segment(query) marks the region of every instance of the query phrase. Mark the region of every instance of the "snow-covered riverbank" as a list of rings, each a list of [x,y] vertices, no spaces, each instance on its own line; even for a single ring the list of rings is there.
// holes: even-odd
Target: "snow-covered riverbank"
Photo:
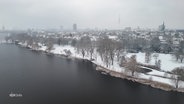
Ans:
[[[52,54],[56,54],[59,55],[68,56],[69,58],[73,58],[84,59],[88,60],[92,62],[98,66],[102,67],[112,72],[115,72],[116,74],[111,74],[111,76],[115,76],[115,77],[119,76],[118,74],[123,74],[127,76],[130,76],[131,72],[127,71],[124,67],[120,67],[119,64],[119,63],[115,57],[114,64],[109,66],[110,67],[106,67],[106,65],[101,59],[100,55],[95,51],[94,50],[93,59],[95,60],[91,60],[90,55],[86,54],[84,58],[82,55],[83,54],[77,53],[77,52],[76,48],[72,46],[68,45],[63,46],[55,45],[54,45],[52,50],[48,53]],[[172,83],[171,78],[170,79],[171,74],[165,72],[152,69],[151,70],[150,68],[151,72],[145,73],[134,73],[138,75],[137,76],[133,78],[136,78],[137,82],[142,83],[142,81],[143,80],[161,84],[170,86],[170,90],[167,89],[167,91],[173,90],[175,85]],[[40,44],[40,48],[36,49],[34,49],[32,46],[27,46],[30,48],[33,50],[41,51],[46,52],[47,52],[46,48],[47,47]],[[142,60],[143,56],[144,53],[136,53],[138,62],[144,62],[140,60]],[[183,92],[184,84],[184,82],[181,81],[179,87],[179,89],[183,89],[179,92]],[[26,46],[28,45],[21,43],[17,43],[20,45],[24,47],[28,47]],[[70,56],[67,55],[66,50],[70,50],[71,53]],[[167,66],[166,64],[163,64],[162,67],[163,68]],[[158,88],[160,87],[155,87],[152,83],[151,85],[153,87]],[[176,64],[175,66],[179,67],[180,63],[178,66]],[[129,56],[130,56],[130,54],[126,55]],[[165,59],[169,58],[167,57],[168,58],[163,58]],[[147,84],[145,83],[143,83],[143,84]],[[162,56],[161,54],[160,56]],[[161,57],[160,59],[162,59]]]

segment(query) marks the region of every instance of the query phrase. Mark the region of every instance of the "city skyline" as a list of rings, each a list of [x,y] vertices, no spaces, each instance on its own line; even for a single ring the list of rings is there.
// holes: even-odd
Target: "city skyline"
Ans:
[[[130,27],[137,28],[135,27],[150,28],[156,28],[164,21],[168,29],[184,29],[184,24],[181,22],[184,17],[183,13],[184,11],[184,2],[181,0],[174,0],[176,1],[170,0],[141,0],[137,1],[129,0],[107,0],[109,1],[101,0],[70,0],[66,1],[62,0],[30,0],[0,0],[0,26],[4,25],[8,29],[16,29],[39,28],[58,28],[62,25],[66,29],[72,29],[72,24],[74,23],[78,24],[79,29],[89,28],[110,29],[117,29],[121,28]]]

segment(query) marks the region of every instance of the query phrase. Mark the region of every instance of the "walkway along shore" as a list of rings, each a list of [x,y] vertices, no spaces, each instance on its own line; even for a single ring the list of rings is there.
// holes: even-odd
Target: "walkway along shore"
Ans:
[[[146,85],[148,85],[154,88],[160,89],[166,91],[171,91],[184,92],[184,89],[175,89],[174,87],[167,84],[158,82],[145,79],[139,78],[134,77],[126,75],[126,74],[113,71],[105,68],[101,66],[97,66],[96,69],[97,71],[101,71],[107,73],[107,75],[108,75],[119,78],[126,79],[131,81],[140,83]]]

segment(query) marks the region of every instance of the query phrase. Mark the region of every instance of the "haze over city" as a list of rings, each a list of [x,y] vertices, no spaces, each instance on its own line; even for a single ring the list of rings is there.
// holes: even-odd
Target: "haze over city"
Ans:
[[[89,102],[92,104],[184,104],[184,14],[184,0],[0,0],[0,104],[88,104]]]
[[[40,28],[58,28],[62,26],[66,29],[72,29],[72,24],[76,23],[79,29],[89,28],[112,29],[117,29],[127,27],[132,27],[137,28],[135,27],[150,28],[157,28],[164,21],[167,27],[171,29],[184,29],[184,23],[182,22],[184,17],[184,0],[0,0],[0,26],[4,26],[8,29],[17,29]]]

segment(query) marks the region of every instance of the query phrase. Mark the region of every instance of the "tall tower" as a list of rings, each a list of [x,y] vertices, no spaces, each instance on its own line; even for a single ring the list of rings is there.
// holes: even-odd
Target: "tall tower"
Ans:
[[[118,18],[118,29],[120,29],[121,24],[120,15],[119,13]]]
[[[77,31],[77,24],[73,24],[73,30],[76,31]]]
[[[162,25],[159,25],[159,31],[165,31],[165,24],[164,21]]]
[[[60,29],[62,32],[63,30],[63,26],[61,24]]]
[[[118,20],[118,21],[119,26],[121,22],[120,18],[120,15],[119,13]]]
[[[162,26],[163,32],[165,29],[165,27],[164,20]]]

